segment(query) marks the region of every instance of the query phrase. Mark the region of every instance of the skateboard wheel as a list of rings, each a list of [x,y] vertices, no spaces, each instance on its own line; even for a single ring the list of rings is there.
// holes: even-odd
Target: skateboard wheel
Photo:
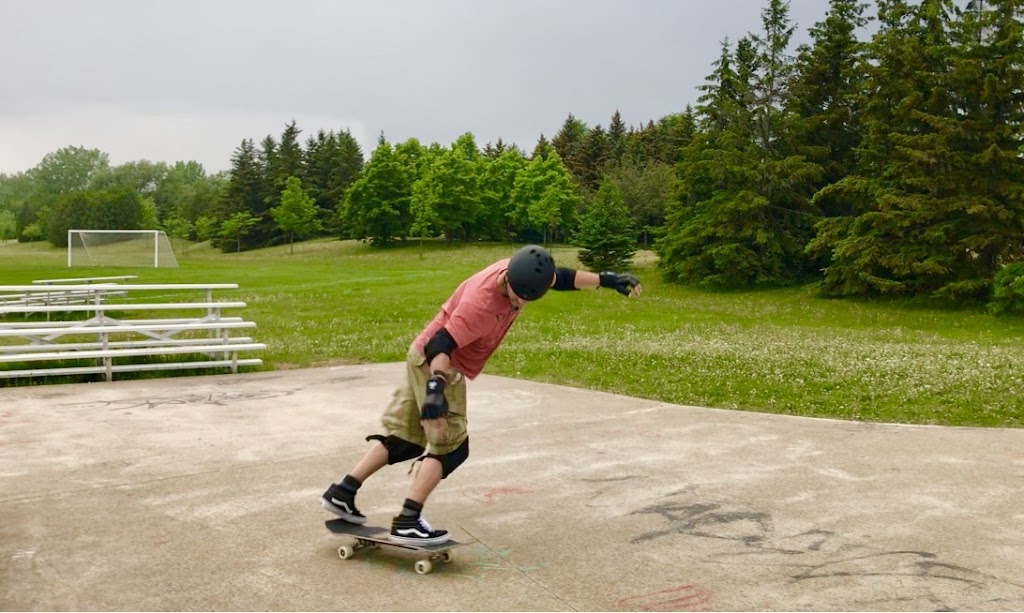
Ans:
[[[418,560],[415,564],[414,568],[417,574],[424,575],[430,573],[432,569],[432,563],[428,560]]]
[[[449,552],[444,552],[443,556],[442,556],[441,560],[446,563],[450,563],[453,561],[453,557],[451,553]]]
[[[349,559],[354,555],[354,551],[352,547],[347,545],[343,545],[338,548],[338,554],[341,560],[345,560]]]

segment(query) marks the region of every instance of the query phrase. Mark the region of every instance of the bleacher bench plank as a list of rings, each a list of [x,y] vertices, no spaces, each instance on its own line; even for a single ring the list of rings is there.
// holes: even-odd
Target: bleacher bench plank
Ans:
[[[171,310],[200,308],[205,309],[236,308],[242,308],[246,307],[246,302],[195,302],[191,303],[149,303],[87,304],[40,306],[0,306],[0,313],[53,312],[129,311],[138,310]]]
[[[187,339],[173,338],[164,340],[154,339],[109,341],[105,343],[101,341],[58,343],[43,343],[23,345],[0,345],[0,353],[37,352],[51,351],[56,347],[68,352],[69,359],[74,359],[75,354],[69,352],[90,349],[95,349],[127,347],[154,347],[181,346],[211,344],[221,343],[227,346],[234,344],[255,342],[251,337],[225,337],[223,338],[193,338]]]
[[[91,277],[72,278],[33,280],[32,283],[44,285],[55,284],[90,283],[101,282],[124,281],[138,278],[138,275],[123,275],[119,276]]]
[[[238,367],[247,366],[261,366],[264,362],[258,358],[247,358],[234,360],[215,360],[192,362],[169,362],[142,364],[124,364],[112,365],[109,369],[103,366],[67,367],[13,370],[7,371],[0,370],[0,378],[39,377],[59,375],[73,375],[136,372],[145,371],[177,370],[211,368],[231,368],[234,372]]]
[[[127,348],[94,350],[47,352],[27,354],[8,354],[0,355],[0,363],[72,359],[109,358],[196,353],[231,353],[246,350],[261,350],[266,349],[266,345],[261,343],[248,343],[244,344],[209,344],[190,346],[160,347]]]
[[[255,322],[214,320],[203,322],[190,323],[186,322],[143,324],[132,323],[128,325],[118,319],[119,323],[111,325],[91,325],[76,327],[68,326],[22,327],[9,329],[0,327],[0,337],[40,337],[53,335],[94,334],[127,333],[142,333],[146,331],[160,330],[167,331],[183,331],[187,330],[210,331],[256,327]]]

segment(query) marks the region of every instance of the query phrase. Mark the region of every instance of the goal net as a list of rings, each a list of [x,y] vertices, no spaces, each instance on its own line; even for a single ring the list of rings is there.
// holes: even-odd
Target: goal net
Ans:
[[[169,240],[164,231],[154,230],[83,230],[73,229],[68,231],[68,267],[102,267],[106,266],[131,267],[177,268],[178,264]]]

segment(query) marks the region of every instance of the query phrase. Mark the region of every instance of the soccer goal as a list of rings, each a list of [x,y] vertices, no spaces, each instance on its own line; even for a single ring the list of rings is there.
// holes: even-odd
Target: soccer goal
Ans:
[[[68,267],[98,267],[109,266],[132,267],[177,268],[178,264],[169,240],[164,231],[154,230],[92,230],[70,229],[68,233],[68,251],[67,255]]]

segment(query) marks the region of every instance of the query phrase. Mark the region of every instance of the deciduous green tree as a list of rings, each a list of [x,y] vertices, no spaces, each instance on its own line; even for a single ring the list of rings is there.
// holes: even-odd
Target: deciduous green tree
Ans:
[[[513,221],[515,207],[513,193],[517,176],[529,163],[521,152],[515,147],[502,151],[497,157],[484,165],[480,180],[480,199],[481,211],[477,229],[480,238],[492,240],[508,240],[518,230]]]
[[[479,174],[481,163],[478,153],[456,143],[452,149],[439,152],[424,169],[419,179],[413,184],[411,200],[414,233],[421,237],[443,234],[447,241],[470,239],[481,210],[480,178]],[[468,156],[467,151],[475,152],[475,159]]]
[[[271,208],[269,212],[278,227],[289,236],[289,253],[293,253],[294,247],[294,239],[296,235],[305,236],[315,235],[319,228],[319,222],[317,218],[317,211],[313,198],[306,193],[299,178],[292,176],[287,179],[280,197],[281,204]]]
[[[14,212],[10,210],[2,210],[0,213],[0,241],[5,241],[17,238],[17,218]]]
[[[342,212],[343,220],[351,238],[368,239],[373,246],[389,246],[395,238],[408,236],[412,224],[409,206],[411,191],[410,172],[406,169],[392,147],[382,135],[361,176],[347,192]]]
[[[242,249],[242,240],[258,223],[260,219],[250,214],[249,212],[243,211],[234,214],[220,224],[220,236],[225,239],[235,241],[236,251],[240,252]]]
[[[47,236],[50,243],[58,247],[67,247],[67,234],[70,229],[124,230],[155,229],[155,214],[151,211],[152,203],[145,200],[132,188],[123,186],[114,189],[101,191],[79,190],[68,192],[57,197],[54,201],[52,210],[48,216]]]
[[[545,245],[549,239],[555,240],[572,230],[579,201],[574,182],[571,178],[560,157],[553,149],[549,149],[543,157],[536,157],[517,175],[512,195],[513,207],[513,219],[520,228],[536,230],[541,236]]]
[[[670,166],[657,161],[642,165],[629,162],[610,170],[607,177],[622,196],[625,205],[632,215],[634,226],[641,235],[643,248],[648,248],[650,235],[664,225],[667,210],[671,207],[676,195],[676,174]]]

